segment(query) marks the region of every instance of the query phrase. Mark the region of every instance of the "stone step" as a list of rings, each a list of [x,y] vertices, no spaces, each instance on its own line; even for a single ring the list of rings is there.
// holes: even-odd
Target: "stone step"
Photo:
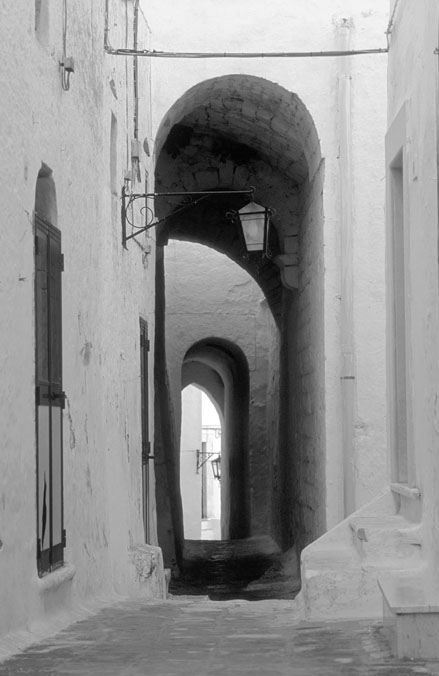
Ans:
[[[397,571],[414,572],[421,564],[422,534],[418,525],[396,514],[393,494],[388,491],[341,522],[302,551],[302,588],[296,600],[302,606],[304,616],[311,620],[322,618],[329,619],[334,617],[353,618],[382,616],[382,596],[378,586],[378,576],[384,572]]]
[[[414,658],[423,659],[436,658],[438,653],[439,621],[439,593],[431,583],[426,570],[422,570],[415,574],[403,574],[399,572],[388,575],[380,575],[379,584],[383,599],[384,629],[394,654],[399,658]]]
[[[353,535],[353,541],[358,552],[364,563],[373,567],[386,567],[394,563],[397,568],[413,567],[419,565],[421,555],[422,537],[419,525],[409,521],[400,515],[387,515],[385,516],[354,516],[349,519],[349,525]]]
[[[305,566],[308,571],[321,569],[328,570],[338,570],[339,568],[354,567],[358,566],[360,562],[358,551],[350,544],[349,545],[329,542],[328,544],[321,544],[317,547],[306,549],[302,552],[302,566]]]

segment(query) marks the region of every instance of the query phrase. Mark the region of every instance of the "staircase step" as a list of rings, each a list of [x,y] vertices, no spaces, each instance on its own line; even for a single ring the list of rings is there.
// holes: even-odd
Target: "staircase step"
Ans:
[[[387,516],[354,516],[349,521],[349,525],[353,533],[355,545],[362,558],[366,558],[373,565],[378,561],[382,565],[386,565],[386,561],[398,560],[398,568],[403,560],[407,566],[418,565],[422,543],[422,534],[419,525],[409,521],[400,515],[389,515]]]

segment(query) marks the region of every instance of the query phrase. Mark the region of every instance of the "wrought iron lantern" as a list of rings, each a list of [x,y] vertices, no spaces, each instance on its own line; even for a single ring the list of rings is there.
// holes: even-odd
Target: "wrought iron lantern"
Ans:
[[[252,201],[240,209],[237,213],[242,229],[244,240],[245,240],[246,248],[249,253],[267,250],[267,241],[269,224],[271,213],[270,209],[263,207]]]
[[[197,449],[196,454],[196,473],[198,474],[200,469],[210,460],[215,453],[204,451]],[[211,464],[214,478],[220,480],[221,476],[221,458],[218,454],[217,457],[211,460]]]
[[[243,190],[226,190],[193,192],[189,193],[184,192],[148,193],[137,194],[130,192],[128,179],[122,190],[122,243],[125,248],[128,241],[146,231],[163,223],[170,217],[194,207],[200,202],[211,196],[241,195],[247,197],[250,201],[238,211],[230,210],[225,214],[228,219],[240,225],[241,237],[247,253],[260,252],[268,253],[268,233],[271,217],[274,213],[274,210],[260,205],[254,202],[254,187]],[[155,220],[153,210],[148,204],[149,199],[174,197],[185,198],[185,203],[181,204],[172,214],[159,220]],[[130,210],[138,199],[144,201],[144,206],[140,207],[140,212],[148,215],[146,226],[136,226],[130,219],[128,215]],[[131,225],[135,231],[131,234],[127,234],[127,225]]]
[[[218,456],[211,461],[211,464],[214,477],[216,479],[219,481],[221,480],[221,458],[219,454]]]

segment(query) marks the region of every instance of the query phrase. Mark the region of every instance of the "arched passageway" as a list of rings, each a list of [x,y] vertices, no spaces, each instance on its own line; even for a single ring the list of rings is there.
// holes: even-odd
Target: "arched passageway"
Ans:
[[[264,295],[277,324],[277,332],[272,332],[268,349],[271,354],[270,371],[266,377],[270,394],[266,400],[263,418],[254,416],[269,441],[269,453],[248,465],[250,478],[263,473],[269,483],[266,514],[261,522],[252,519],[256,501],[251,501],[245,527],[232,524],[231,533],[266,534],[274,539],[284,552],[295,545],[300,549],[325,530],[325,467],[323,305],[323,219],[322,200],[323,170],[317,134],[311,117],[298,96],[271,82],[253,76],[229,75],[203,82],[189,90],[170,110],[163,120],[157,137],[156,192],[215,190],[242,190],[254,185],[257,202],[276,210],[267,254],[245,252],[236,225],[227,220],[226,211],[241,207],[244,201],[238,196],[215,196],[181,214],[172,216],[178,205],[174,198],[156,198],[156,216],[167,219],[158,231],[156,380],[158,399],[163,405],[156,426],[156,451],[158,469],[163,460],[170,471],[157,483],[159,503],[161,492],[164,512],[159,505],[159,531],[164,552],[175,552],[175,561],[180,556],[182,543],[181,512],[170,436],[176,425],[171,394],[166,388],[168,368],[172,368],[173,355],[165,352],[165,323],[164,250],[169,240],[182,240],[206,245],[225,255],[244,269],[256,280]],[[243,483],[242,464],[234,481]],[[197,261],[194,257],[191,274],[197,277]],[[200,280],[202,284],[215,283],[212,279]],[[250,415],[256,404],[249,400]],[[257,360],[251,367],[257,373]]]
[[[321,161],[317,134],[311,117],[298,96],[269,81],[251,76],[231,75],[206,81],[188,91],[172,108],[162,122],[157,137],[156,191],[163,192],[173,190],[194,191],[223,189],[242,190],[254,185],[258,203],[276,209],[270,244],[271,258],[259,255],[246,256],[237,228],[226,219],[226,211],[242,207],[246,200],[241,197],[211,198],[195,210],[190,209],[174,218],[169,218],[159,231],[162,244],[171,238],[205,243],[230,257],[256,278],[277,318],[282,315],[282,294],[281,273],[293,283],[297,274],[302,200],[308,194],[309,183],[318,169]],[[176,206],[176,200],[157,198],[155,207],[158,218],[169,217]]]
[[[221,540],[221,448],[223,424],[214,401],[205,389],[191,383],[182,389],[181,396],[180,470],[180,488],[182,499],[184,534],[185,540]]]
[[[182,370],[182,387],[188,383],[195,383],[204,387],[221,406],[223,417],[223,438],[221,460],[221,537],[226,540],[244,538],[249,535],[248,444],[249,388],[248,366],[245,356],[238,347],[222,339],[208,338],[191,347],[185,355]]]

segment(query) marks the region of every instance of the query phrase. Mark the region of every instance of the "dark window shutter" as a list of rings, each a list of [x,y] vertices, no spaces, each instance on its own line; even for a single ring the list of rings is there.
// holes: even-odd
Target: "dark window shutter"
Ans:
[[[62,410],[64,406],[65,396],[62,390],[62,335],[61,274],[63,267],[60,232],[49,223],[36,216],[35,223],[35,268],[36,366],[37,445],[37,503],[38,517],[37,550],[38,572],[43,574],[62,564],[65,544],[65,532],[63,526],[63,483]]]
[[[143,502],[143,512],[145,535],[145,541],[149,542],[149,496],[148,492],[149,478],[149,469],[148,464],[150,456],[149,425],[149,394],[148,390],[149,378],[149,374],[148,353],[150,345],[148,337],[148,327],[146,322],[140,317],[140,342],[141,400],[141,440],[142,448],[141,452],[142,468]]]

